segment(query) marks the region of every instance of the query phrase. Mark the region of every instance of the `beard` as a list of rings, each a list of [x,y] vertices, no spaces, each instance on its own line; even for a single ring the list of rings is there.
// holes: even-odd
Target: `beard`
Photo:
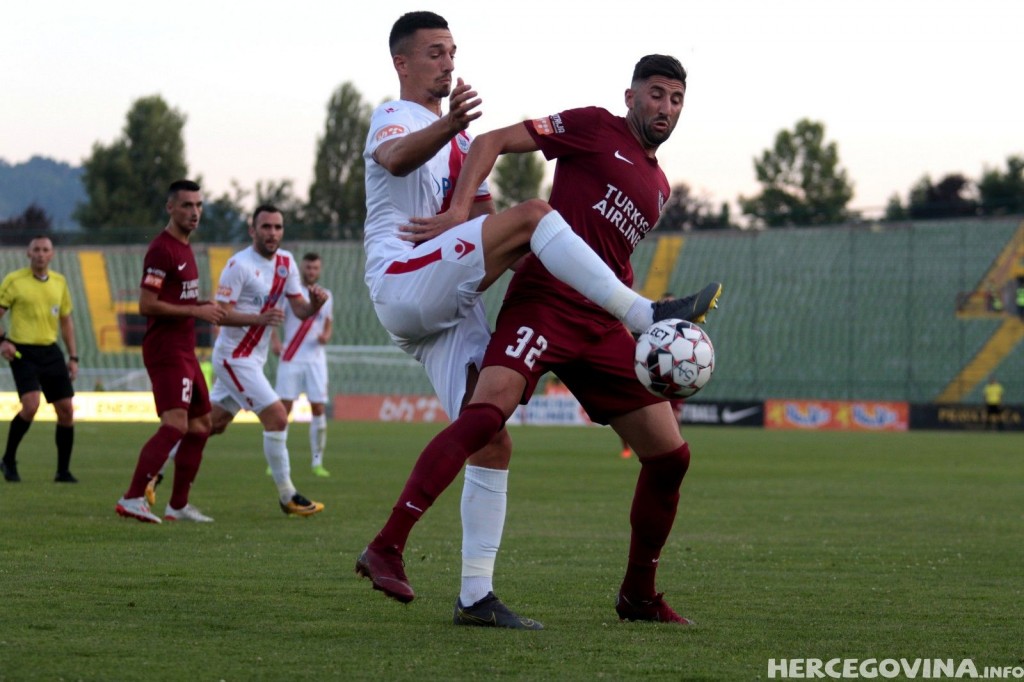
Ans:
[[[653,125],[645,125],[641,127],[642,133],[646,142],[654,146],[659,146],[669,139],[674,129],[674,125],[670,125],[666,130],[662,131],[655,129]]]
[[[433,97],[440,100],[446,98],[450,95],[451,90],[451,86],[448,84],[444,85],[438,85],[429,90],[429,94]]]

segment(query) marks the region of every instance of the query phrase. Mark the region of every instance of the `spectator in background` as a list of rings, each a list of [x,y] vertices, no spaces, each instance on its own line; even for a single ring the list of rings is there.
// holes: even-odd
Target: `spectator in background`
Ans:
[[[991,376],[983,390],[986,404],[987,418],[986,427],[989,429],[1002,430],[1002,401],[1004,390],[1003,386],[999,383],[995,376]]]
[[[77,483],[69,468],[74,438],[73,401],[74,391],[72,383],[77,376],[79,362],[72,316],[72,303],[65,277],[48,269],[54,254],[53,242],[46,236],[37,236],[29,242],[27,253],[31,266],[9,273],[0,284],[0,318],[10,309],[11,315],[10,335],[0,329],[0,353],[10,364],[22,408],[11,422],[5,451],[0,467],[7,482],[21,482],[16,460],[17,449],[23,437],[30,427],[39,407],[40,391],[54,408],[57,416],[56,436],[57,462],[55,482]],[[69,357],[67,363],[57,343],[58,327]]]

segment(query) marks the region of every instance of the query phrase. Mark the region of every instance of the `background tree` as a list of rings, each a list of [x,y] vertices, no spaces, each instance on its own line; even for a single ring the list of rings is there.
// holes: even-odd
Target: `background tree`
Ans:
[[[854,194],[845,169],[840,168],[837,145],[833,142],[825,143],[825,125],[802,118],[792,131],[781,130],[777,135],[773,149],[764,151],[760,159],[754,161],[756,176],[763,188],[760,194],[752,198],[738,198],[743,213],[752,217],[755,223],[770,227],[826,225],[840,223],[846,218],[846,206]]]
[[[718,229],[732,227],[728,203],[722,203],[717,214],[709,198],[696,196],[687,184],[681,183],[672,187],[670,196],[664,207],[656,228],[661,231],[684,231]]]
[[[902,221],[908,218],[907,210],[902,203],[898,194],[892,194],[888,200],[884,216],[884,220],[889,221]]]
[[[503,154],[495,165],[492,181],[497,195],[495,201],[496,208],[500,211],[530,199],[539,197],[546,166],[544,159],[539,152],[518,154]]]
[[[278,180],[261,180],[257,181],[254,193],[254,199],[253,210],[257,205],[268,204],[273,205],[281,211],[284,222],[286,239],[325,239],[324,230],[319,226],[312,226],[306,218],[306,207],[302,200],[295,194],[293,181],[288,178]],[[251,219],[251,212],[245,217],[247,221]]]
[[[245,242],[249,239],[247,228],[248,215],[245,207],[246,199],[252,192],[241,188],[237,181],[231,180],[231,192],[222,193],[219,197],[204,196],[204,208],[198,232],[194,241],[210,244],[232,244]]]
[[[328,102],[324,134],[318,138],[313,181],[309,190],[309,201],[306,207],[306,221],[319,232],[318,238],[351,238],[361,236],[366,215],[365,198],[365,171],[362,155],[370,123],[371,107],[363,102],[361,95],[352,83],[346,82],[337,88]]]
[[[924,220],[971,216],[976,215],[978,211],[978,203],[971,195],[972,183],[961,173],[947,175],[934,185],[928,175],[923,176],[910,191],[907,212],[911,219]]]
[[[1007,158],[1006,165],[1006,172],[1002,173],[997,169],[985,169],[981,179],[977,185],[980,197],[980,208],[983,215],[999,215],[1024,213],[1024,156],[1015,155]]]
[[[88,233],[89,239],[98,242],[145,241],[153,235],[155,226],[165,223],[166,189],[172,181],[188,176],[182,132],[186,119],[185,115],[172,108],[158,95],[137,99],[128,112],[122,136],[110,145],[94,144],[91,157],[84,161],[83,183],[88,199],[75,211],[75,216]]]
[[[45,210],[33,202],[24,211],[21,215],[0,221],[0,245],[27,246],[30,240],[38,235],[52,236],[52,220]]]

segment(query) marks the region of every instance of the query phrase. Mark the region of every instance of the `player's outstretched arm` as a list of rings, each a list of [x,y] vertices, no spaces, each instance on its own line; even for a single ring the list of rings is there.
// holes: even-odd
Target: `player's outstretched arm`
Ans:
[[[450,209],[436,216],[412,217],[409,224],[399,228],[404,240],[415,242],[425,241],[467,220],[471,213],[477,189],[490,174],[499,156],[508,153],[525,153],[539,150],[538,146],[522,123],[518,123],[483,134],[474,139],[466,158],[452,197]]]

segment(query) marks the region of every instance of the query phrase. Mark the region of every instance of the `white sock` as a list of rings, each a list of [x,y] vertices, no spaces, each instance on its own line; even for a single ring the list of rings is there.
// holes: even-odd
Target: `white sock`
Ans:
[[[463,493],[461,503],[461,513],[463,530],[462,563],[462,580],[459,599],[464,606],[471,606],[493,590],[493,575],[496,556],[501,543],[506,512],[508,471],[467,465],[465,469]]]
[[[531,239],[531,248],[552,275],[567,284],[623,322],[632,332],[643,332],[653,323],[653,313],[650,300],[639,295],[620,281],[604,261],[572,230],[570,226],[557,211],[551,211],[540,220]]]
[[[286,431],[276,432],[269,432],[265,431],[263,437],[265,457],[271,470],[272,477],[278,489],[281,502],[286,504],[297,492],[290,478],[290,465],[287,447],[287,435]]]
[[[313,467],[321,466],[323,462],[323,458],[326,442],[326,431],[327,423],[326,414],[320,415],[313,415],[311,419],[309,434]]]

